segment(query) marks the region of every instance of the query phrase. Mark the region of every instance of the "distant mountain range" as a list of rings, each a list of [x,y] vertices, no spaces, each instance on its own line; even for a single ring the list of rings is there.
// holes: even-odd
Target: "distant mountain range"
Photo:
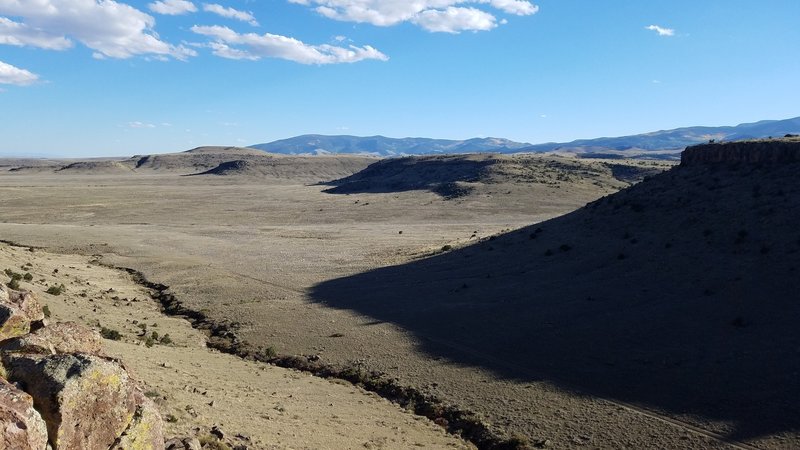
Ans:
[[[359,137],[351,136],[302,135],[295,137],[263,144],[254,145],[250,147],[273,153],[292,154],[369,154],[377,156],[390,156],[413,155],[445,153],[462,153],[495,152],[509,153],[516,152],[531,145],[498,138],[477,138],[465,140],[451,140],[424,138],[390,138],[382,136]]]
[[[670,130],[665,130],[623,137],[607,137],[578,140],[567,143],[552,143],[538,144],[527,147],[522,151],[539,152],[558,151],[576,153],[620,152],[632,151],[637,152],[665,152],[681,150],[688,146],[707,142],[712,139],[716,141],[729,141],[775,137],[781,137],[787,134],[800,134],[800,117],[783,120],[767,120],[735,126],[711,127],[687,127]]]
[[[673,156],[687,146],[706,142],[710,140],[727,141],[784,136],[788,134],[800,134],[800,117],[783,120],[767,120],[735,126],[711,127],[687,127],[628,136],[577,140],[566,143],[548,143],[532,145],[499,138],[476,138],[465,140],[450,140],[423,138],[390,138],[382,136],[359,137],[349,136],[306,135],[250,146],[253,148],[273,153],[300,155],[305,154],[368,154],[378,156],[393,156],[435,154],[491,152],[504,153],[535,152],[557,152],[572,153],[588,156]]]

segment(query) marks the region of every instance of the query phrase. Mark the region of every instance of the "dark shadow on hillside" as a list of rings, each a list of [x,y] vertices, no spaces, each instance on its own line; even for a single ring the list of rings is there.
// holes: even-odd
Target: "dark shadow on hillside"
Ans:
[[[427,190],[449,198],[458,197],[469,193],[469,189],[456,183],[463,182],[477,182],[482,180],[488,167],[495,163],[493,159],[480,155],[465,156],[461,155],[448,155],[448,156],[414,157],[388,159],[375,162],[363,170],[350,176],[321,184],[333,186],[323,192],[335,194],[372,193],[389,193],[416,190]]]
[[[560,218],[426,259],[321,283],[313,289],[312,299],[331,307],[346,309],[401,326],[419,338],[421,351],[462,364],[488,369],[505,378],[525,381],[544,380],[577,392],[623,401],[672,414],[691,415],[734,423],[730,438],[744,440],[779,432],[800,430],[800,291],[800,230],[800,192],[795,166],[776,172],[677,169]]]

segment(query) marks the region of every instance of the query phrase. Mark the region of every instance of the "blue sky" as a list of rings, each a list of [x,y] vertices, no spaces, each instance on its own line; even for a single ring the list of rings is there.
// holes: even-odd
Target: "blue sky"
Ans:
[[[800,115],[800,26],[800,0],[741,1],[737,0],[672,1],[500,0],[188,0],[0,0],[0,155],[75,156],[127,155],[179,151],[202,145],[249,145],[308,133],[463,138],[493,136],[534,143],[622,135],[693,125],[732,125],[764,119],[782,119]]]

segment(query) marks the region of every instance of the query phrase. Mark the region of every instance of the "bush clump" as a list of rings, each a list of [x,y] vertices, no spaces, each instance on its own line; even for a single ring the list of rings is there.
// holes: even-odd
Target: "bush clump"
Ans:
[[[19,280],[23,278],[23,275],[14,271],[10,269],[5,269],[5,274],[11,278],[13,280]]]
[[[61,284],[57,286],[50,286],[45,292],[51,295],[57,296],[62,294],[66,289],[64,285],[62,284]]]
[[[110,340],[118,341],[122,339],[122,336],[120,332],[116,330],[107,328],[105,327],[101,327],[101,329],[100,333],[103,338]]]

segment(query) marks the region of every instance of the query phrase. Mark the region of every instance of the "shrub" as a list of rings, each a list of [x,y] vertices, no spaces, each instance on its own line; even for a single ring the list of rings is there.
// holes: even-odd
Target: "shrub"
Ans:
[[[19,280],[23,278],[23,275],[19,273],[15,272],[10,269],[5,269],[5,274],[11,278],[13,280]]]
[[[23,279],[27,282],[31,282],[33,279],[33,275],[29,273],[25,273],[23,276]]]
[[[168,333],[161,337],[160,342],[163,345],[168,345],[172,344],[173,341],[172,340]]]
[[[204,435],[199,437],[199,441],[203,449],[214,450],[232,450],[230,446],[224,442],[218,440],[215,436],[209,435]]]
[[[15,290],[19,290],[21,288],[17,279],[12,278],[7,284],[7,286],[11,289]]]
[[[262,351],[262,355],[267,359],[271,359],[276,357],[277,356],[277,352],[275,348],[272,346],[271,346],[264,348]]]
[[[48,305],[44,305],[42,308],[43,312],[45,318],[50,318],[51,316],[51,312]]]
[[[52,295],[56,296],[60,295],[64,292],[66,288],[63,284],[58,285],[60,286],[50,286],[45,292]]]
[[[121,333],[116,330],[107,328],[105,327],[101,327],[101,329],[100,333],[103,338],[110,340],[119,341],[122,337]]]
[[[148,348],[150,348],[154,346],[155,344],[155,340],[151,337],[153,336],[148,336],[145,341],[145,346]]]
[[[527,437],[523,435],[518,433],[514,433],[509,438],[506,443],[507,448],[517,450],[521,450],[528,449],[532,448],[530,441]]]
[[[161,395],[158,391],[150,390],[146,391],[144,393],[145,396],[151,399],[154,399],[160,397]]]

